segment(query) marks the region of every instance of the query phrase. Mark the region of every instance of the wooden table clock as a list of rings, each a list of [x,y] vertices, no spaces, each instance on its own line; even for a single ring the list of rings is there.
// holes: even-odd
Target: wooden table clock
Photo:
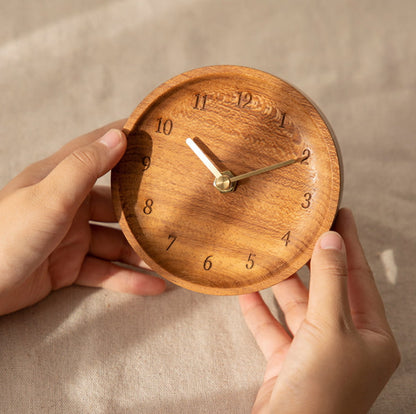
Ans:
[[[330,229],[338,208],[342,184],[340,154],[332,131],[317,108],[298,90],[276,77],[255,69],[235,66],[211,66],[189,71],[173,78],[152,91],[137,107],[124,126],[128,141],[126,153],[112,172],[113,200],[122,230],[133,248],[153,270],[177,285],[202,293],[222,295],[242,294],[267,288],[289,277],[309,260],[315,243],[321,234]]]

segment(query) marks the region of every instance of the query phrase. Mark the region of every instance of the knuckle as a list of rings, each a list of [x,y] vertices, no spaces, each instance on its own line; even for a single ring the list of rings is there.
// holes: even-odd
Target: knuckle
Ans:
[[[321,267],[320,266],[320,271],[325,273],[326,274],[334,277],[343,278],[347,278],[347,270],[345,266],[339,263],[328,263],[330,264],[326,264]]]
[[[70,157],[80,168],[85,169],[87,173],[96,175],[97,165],[99,165],[99,159],[95,151],[90,148],[84,148],[82,149],[78,149],[71,153]]]

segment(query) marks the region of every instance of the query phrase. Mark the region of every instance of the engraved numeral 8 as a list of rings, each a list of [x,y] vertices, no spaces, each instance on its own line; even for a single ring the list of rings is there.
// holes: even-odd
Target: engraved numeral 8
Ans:
[[[145,207],[143,209],[144,214],[148,215],[152,213],[153,200],[151,199],[147,199],[145,203]]]

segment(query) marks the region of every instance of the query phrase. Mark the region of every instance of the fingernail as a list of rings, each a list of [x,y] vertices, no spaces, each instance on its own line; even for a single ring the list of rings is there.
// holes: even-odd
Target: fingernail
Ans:
[[[320,244],[321,249],[330,250],[337,250],[341,251],[343,248],[343,242],[341,236],[337,233],[332,231],[325,233],[322,237],[321,235]]]
[[[99,142],[103,144],[109,148],[110,149],[115,148],[121,141],[121,133],[119,130],[115,129],[111,129],[104,135],[99,139]]]

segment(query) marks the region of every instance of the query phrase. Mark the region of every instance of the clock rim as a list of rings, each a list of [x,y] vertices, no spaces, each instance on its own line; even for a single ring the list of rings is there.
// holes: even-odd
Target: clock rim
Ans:
[[[139,119],[145,116],[147,111],[151,109],[159,100],[163,100],[167,94],[171,94],[183,85],[195,79],[196,83],[203,76],[204,78],[230,74],[240,75],[247,77],[249,71],[252,76],[266,76],[283,83],[290,87],[311,105],[316,112],[312,118],[314,122],[322,123],[329,133],[329,139],[334,146],[338,180],[334,177],[333,164],[331,164],[332,180],[332,186],[338,182],[335,191],[337,200],[333,204],[329,218],[326,218],[320,223],[315,242],[323,232],[330,230],[340,205],[343,191],[343,168],[340,148],[334,132],[327,119],[317,105],[305,94],[293,85],[278,77],[267,72],[245,66],[229,65],[215,65],[194,69],[180,74],[161,84],[152,91],[139,103],[130,116],[123,127],[123,131],[127,136],[134,128]],[[245,286],[221,287],[200,284],[178,277],[163,267],[142,247],[131,229],[122,207],[121,202],[115,167],[111,173],[111,184],[113,204],[119,224],[129,243],[144,261],[155,271],[168,280],[179,286],[201,293],[217,295],[237,295],[262,290],[288,278],[308,262],[312,253],[314,243],[307,245],[302,254],[284,269],[285,277],[277,279],[275,275],[269,278]],[[335,190],[331,189],[331,193]]]

